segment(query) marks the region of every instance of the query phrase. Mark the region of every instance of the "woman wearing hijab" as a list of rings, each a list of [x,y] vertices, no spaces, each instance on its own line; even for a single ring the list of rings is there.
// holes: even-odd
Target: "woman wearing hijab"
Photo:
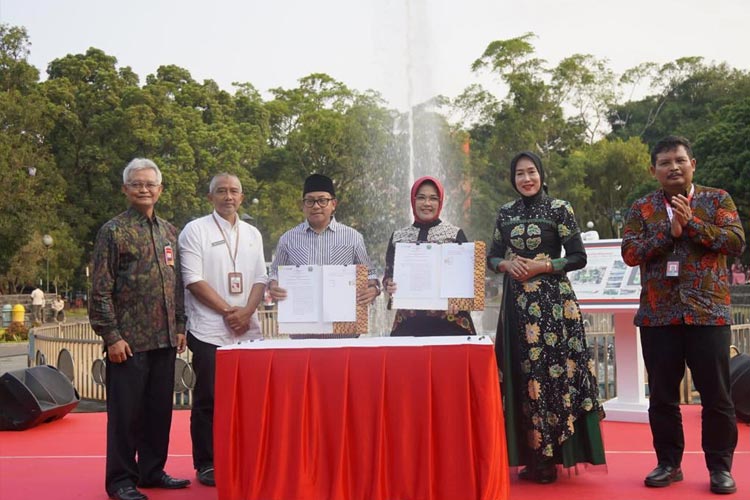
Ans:
[[[580,309],[566,273],[586,266],[587,258],[571,205],[565,201],[549,197],[546,193],[544,170],[540,158],[531,152],[521,152],[511,162],[510,181],[521,198],[500,207],[487,266],[496,273],[505,273],[503,300],[495,344],[503,388],[506,430],[510,466],[526,466],[519,474],[519,478],[544,484],[554,482],[557,476],[557,463],[570,468],[578,463],[605,464],[605,459],[599,424],[603,412],[598,401],[598,388],[587,346]],[[565,257],[560,256],[564,247]]]
[[[387,292],[391,295],[397,293],[397,285],[393,280],[393,271],[396,243],[414,243],[419,242],[444,243],[467,242],[467,238],[461,229],[451,224],[442,221],[439,217],[444,202],[444,190],[442,184],[434,177],[422,177],[413,184],[411,191],[411,203],[414,221],[411,225],[395,231],[390,238],[386,254],[386,267],[383,282]],[[398,309],[396,313],[391,336],[428,336],[451,335],[475,335],[475,330],[469,312],[452,309],[445,311],[417,310],[408,310]]]

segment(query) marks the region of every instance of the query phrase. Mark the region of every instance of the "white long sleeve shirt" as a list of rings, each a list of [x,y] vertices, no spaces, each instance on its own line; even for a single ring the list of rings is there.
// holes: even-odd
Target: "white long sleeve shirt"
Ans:
[[[202,303],[188,291],[187,286],[200,281],[204,281],[231,306],[244,307],[247,303],[252,287],[258,283],[266,284],[267,279],[262,236],[256,228],[242,221],[238,218],[233,226],[214,211],[213,214],[192,221],[186,225],[179,237],[179,247],[183,280],[185,287],[185,307],[188,318],[187,328],[198,340],[218,346],[222,346],[263,336],[256,311],[252,318],[250,329],[241,335],[234,334],[224,321],[223,316]],[[232,271],[241,273],[243,282],[242,293],[229,293],[229,275]],[[237,252],[234,264],[229,253],[234,254],[236,247]]]

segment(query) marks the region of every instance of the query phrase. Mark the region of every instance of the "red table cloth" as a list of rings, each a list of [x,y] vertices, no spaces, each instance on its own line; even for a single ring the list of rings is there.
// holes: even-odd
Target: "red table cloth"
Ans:
[[[455,338],[383,338],[347,340],[293,340],[257,341],[217,350],[214,428],[215,472],[219,499],[231,500],[433,500],[508,499],[509,478],[497,366],[491,341],[487,337]]]

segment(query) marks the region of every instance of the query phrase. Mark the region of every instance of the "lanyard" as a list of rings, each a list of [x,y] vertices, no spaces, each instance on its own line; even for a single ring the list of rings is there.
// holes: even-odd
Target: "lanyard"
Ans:
[[[670,222],[672,221],[673,217],[673,209],[670,203],[665,196],[665,205],[666,209]],[[688,200],[688,204],[690,204],[692,200],[694,192],[694,184],[691,184],[691,188],[687,198]]]
[[[235,244],[234,255],[230,248],[230,242],[227,236],[224,232],[221,226],[216,218],[214,214],[212,214],[212,217],[223,238],[226,243],[228,253],[233,265],[233,270],[236,271],[236,260],[238,252],[239,236],[239,226],[236,226],[237,230],[237,234],[235,240]]]

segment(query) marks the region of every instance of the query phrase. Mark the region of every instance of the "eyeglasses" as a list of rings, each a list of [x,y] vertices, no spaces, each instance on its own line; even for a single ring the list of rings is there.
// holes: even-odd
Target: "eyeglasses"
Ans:
[[[416,200],[423,203],[428,201],[432,203],[439,203],[440,200],[438,196],[434,196],[416,195]]]
[[[150,191],[156,190],[161,184],[154,183],[150,182],[130,182],[125,185],[134,190],[139,191],[145,188]]]
[[[310,208],[314,207],[316,203],[322,208],[326,207],[333,198],[319,198],[315,199],[307,198],[303,198],[303,202],[305,207]]]

